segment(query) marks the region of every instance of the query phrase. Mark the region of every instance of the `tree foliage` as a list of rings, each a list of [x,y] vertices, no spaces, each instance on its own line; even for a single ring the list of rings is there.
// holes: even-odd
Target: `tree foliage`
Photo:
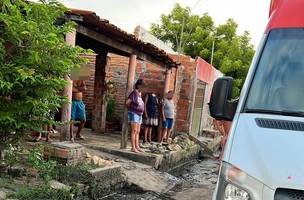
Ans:
[[[40,130],[44,124],[52,124],[53,120],[50,113],[55,111],[67,100],[63,97],[59,96],[59,91],[61,91],[65,85],[64,75],[68,74],[72,68],[78,67],[87,61],[79,56],[85,51],[79,47],[72,47],[67,45],[64,38],[65,34],[71,31],[75,24],[71,22],[65,22],[61,20],[67,10],[64,6],[55,0],[42,0],[38,3],[30,3],[23,0],[1,0],[0,5],[0,146],[10,143],[14,143],[24,134],[26,130]]]
[[[183,8],[177,3],[169,15],[161,15],[161,22],[158,24],[155,23],[151,25],[151,32],[161,40],[172,46],[174,50],[189,55],[194,58],[198,55],[210,63],[211,59],[213,42],[214,42],[214,50],[213,65],[227,76],[231,76],[235,78],[234,96],[238,95],[243,84],[254,53],[253,45],[250,44],[250,35],[248,31],[246,31],[241,35],[237,35],[237,31],[238,25],[233,19],[228,19],[225,24],[215,26],[212,17],[207,14],[203,14],[202,16],[191,14],[191,10],[189,7]]]

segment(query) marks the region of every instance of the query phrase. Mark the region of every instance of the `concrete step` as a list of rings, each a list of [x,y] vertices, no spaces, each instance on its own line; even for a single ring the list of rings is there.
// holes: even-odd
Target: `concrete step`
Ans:
[[[89,148],[115,155],[123,158],[150,166],[161,171],[169,171],[175,168],[177,167],[175,166],[180,166],[189,162],[194,159],[197,159],[199,156],[201,148],[199,145],[194,145],[186,149],[182,149],[178,151],[172,151],[166,152],[162,154],[155,154],[146,152],[144,153],[135,153],[130,151],[130,149],[116,149],[94,144],[85,144],[86,147]]]
[[[88,148],[94,149],[100,151],[110,154],[114,155],[127,159],[137,162],[145,164],[154,167],[156,163],[159,163],[163,156],[164,155],[153,154],[149,153],[135,153],[133,152],[129,149],[116,149],[102,146],[94,144],[85,144],[84,146]]]

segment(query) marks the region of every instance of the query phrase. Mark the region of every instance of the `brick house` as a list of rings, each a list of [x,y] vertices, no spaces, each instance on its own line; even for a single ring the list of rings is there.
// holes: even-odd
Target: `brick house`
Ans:
[[[70,14],[72,19],[81,17],[76,21],[78,25],[74,38],[76,45],[94,50],[96,54],[88,55],[82,55],[90,60],[89,64],[91,67],[91,77],[86,81],[87,85],[87,90],[84,94],[84,101],[87,106],[88,125],[95,131],[100,132],[105,132],[106,124],[106,111],[108,100],[107,95],[115,99],[115,107],[113,119],[116,125],[115,129],[122,130],[123,134],[122,147],[126,146],[126,119],[124,106],[127,94],[131,91],[134,83],[138,78],[143,78],[146,84],[145,93],[154,92],[161,98],[166,91],[171,90],[175,90],[176,115],[174,131],[178,132],[189,133],[195,136],[199,135],[205,127],[208,127],[208,104],[211,88],[215,78],[222,75],[217,70],[200,58],[194,59],[188,56],[181,55],[179,60],[175,54],[169,54],[163,50],[159,49],[157,45],[149,43],[123,31],[107,21],[99,18],[96,14],[90,11],[77,10],[73,10]],[[106,82],[113,83],[115,92],[111,94],[108,93]],[[133,76],[129,75],[132,64],[134,69]],[[177,60],[179,61],[181,66],[177,67]]]
[[[106,76],[110,76],[115,70],[108,70],[111,66],[110,54],[120,55],[122,59],[117,64],[123,66],[119,72],[124,78],[116,82],[123,85],[120,95],[125,98],[133,88],[135,79],[135,75],[141,73],[137,67],[137,62],[146,63],[153,63],[157,70],[153,70],[161,75],[162,71],[167,71],[178,67],[178,64],[163,50],[150,43],[145,42],[111,24],[108,20],[102,19],[91,11],[72,9],[66,13],[65,19],[74,21],[77,25],[75,29],[66,35],[66,43],[73,46],[77,45],[83,48],[93,50],[95,54],[83,56],[89,59],[89,63],[91,75],[87,81],[87,90],[84,94],[84,100],[87,106],[88,122],[95,131],[100,132],[104,132],[106,117],[106,109],[108,88]],[[71,111],[71,104],[68,103],[62,106],[61,119],[64,122],[70,121]],[[127,116],[123,114],[123,121],[124,127],[122,133],[121,147],[125,149],[127,142]],[[67,97],[71,103],[72,97],[72,81],[69,76],[65,76],[68,83],[62,94]],[[61,130],[62,136],[62,140],[66,140],[69,133],[69,124],[65,122]],[[170,82],[166,81],[162,87],[163,91],[168,90]],[[114,77],[120,77],[116,76],[114,73]],[[167,77],[168,73],[164,76]]]
[[[212,86],[215,79],[223,75],[220,72],[201,58],[193,59],[191,57],[182,55],[179,59],[182,67],[178,68],[177,86],[175,94],[175,99],[177,112],[175,122],[175,132],[181,132],[190,133],[196,136],[200,134],[204,128],[208,128],[210,126],[210,122],[208,122],[208,115],[209,111],[208,104]],[[114,83],[115,87],[115,93],[110,95],[115,99],[114,123],[118,126],[114,127],[118,130],[121,130],[123,122],[123,118],[125,98],[124,94],[126,89],[128,58],[114,54],[108,54],[105,75],[105,81],[110,81]],[[144,89],[144,93],[155,92],[161,99],[163,96],[163,90],[165,79],[165,69],[161,70],[157,65],[147,62],[138,61],[136,71],[136,79],[140,78],[144,79],[146,86]],[[172,69],[169,89],[174,90],[176,69]],[[90,88],[87,93],[92,92],[86,96],[85,101],[89,109],[93,103],[91,98],[86,97],[93,96],[92,91]],[[177,59],[177,55],[171,55],[172,59]],[[88,116],[92,115],[88,108]]]

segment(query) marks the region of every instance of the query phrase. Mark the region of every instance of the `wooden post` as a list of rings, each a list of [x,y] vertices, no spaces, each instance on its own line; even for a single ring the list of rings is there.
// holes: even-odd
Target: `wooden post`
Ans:
[[[66,74],[65,79],[68,83],[64,89],[63,92],[63,96],[66,96],[68,99],[68,103],[63,105],[62,107],[61,120],[64,124],[61,129],[61,141],[65,141],[68,140],[70,131],[71,110],[72,94],[73,81],[70,78],[68,74],[67,76]],[[73,46],[75,46],[76,40],[76,31],[74,30],[71,32],[66,34],[66,38],[65,39],[67,44]]]
[[[132,92],[134,84],[135,74],[137,62],[137,56],[132,54],[129,59],[128,75],[127,82],[127,86],[125,96],[126,101],[128,97],[131,92]],[[121,143],[121,147],[122,149],[127,148],[128,136],[128,111],[126,107],[124,111],[123,122],[122,132]]]

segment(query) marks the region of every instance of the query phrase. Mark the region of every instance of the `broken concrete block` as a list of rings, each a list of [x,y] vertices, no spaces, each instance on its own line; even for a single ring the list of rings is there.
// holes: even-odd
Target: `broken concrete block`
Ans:
[[[68,164],[75,165],[82,162],[85,158],[85,148],[81,145],[76,143],[66,142],[54,142],[49,146],[45,147],[44,152],[46,158],[54,160],[62,164]]]
[[[51,181],[50,182],[50,186],[52,189],[61,190],[70,190],[71,188],[71,187],[57,181],[53,180]]]

